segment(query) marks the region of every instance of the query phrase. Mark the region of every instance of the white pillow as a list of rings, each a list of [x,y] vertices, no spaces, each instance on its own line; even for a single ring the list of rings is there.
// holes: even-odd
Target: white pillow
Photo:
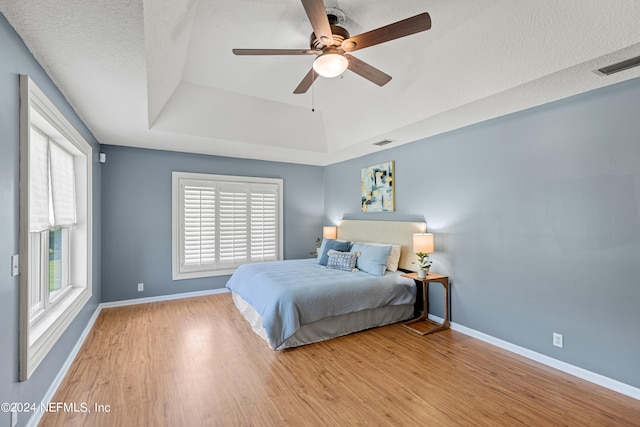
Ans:
[[[393,272],[397,271],[399,266],[399,262],[401,254],[401,245],[384,243],[360,242],[367,245],[376,246],[387,246],[391,245],[392,248],[386,261],[386,266],[387,266],[386,270]]]
[[[400,258],[401,256],[401,245],[396,245],[394,244],[387,260],[387,270],[394,272],[398,270]]]

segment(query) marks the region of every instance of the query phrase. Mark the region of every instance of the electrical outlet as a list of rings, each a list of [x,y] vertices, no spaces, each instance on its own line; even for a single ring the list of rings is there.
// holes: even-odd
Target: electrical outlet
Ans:
[[[144,283],[138,283],[138,292],[142,292],[144,289]]]
[[[558,333],[553,332],[553,345],[562,348],[563,346],[563,335]]]

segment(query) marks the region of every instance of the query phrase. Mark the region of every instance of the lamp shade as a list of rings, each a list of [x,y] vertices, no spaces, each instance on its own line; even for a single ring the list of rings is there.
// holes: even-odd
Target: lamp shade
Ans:
[[[429,233],[414,233],[413,236],[413,248],[415,253],[425,253],[429,254],[434,252],[434,238],[433,234]]]
[[[329,239],[336,239],[337,237],[337,227],[333,226],[324,226],[323,229],[323,237]]]
[[[336,52],[327,52],[317,57],[313,63],[313,68],[318,75],[328,78],[336,77],[343,73],[348,68],[348,61],[346,57]]]

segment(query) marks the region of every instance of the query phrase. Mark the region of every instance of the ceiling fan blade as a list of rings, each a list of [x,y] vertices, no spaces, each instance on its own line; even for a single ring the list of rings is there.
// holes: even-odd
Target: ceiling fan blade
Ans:
[[[348,69],[370,81],[374,83],[379,86],[383,86],[390,81],[392,77],[381,71],[361,60],[351,55],[346,54],[344,55],[349,61]]]
[[[302,0],[302,3],[317,39],[326,46],[333,44],[332,32],[323,1],[324,0]]]
[[[352,52],[361,49],[403,37],[427,30],[431,28],[431,19],[427,12],[405,19],[371,31],[357,35],[347,39],[342,42],[342,49],[348,52]]]
[[[317,54],[317,52],[313,50],[305,49],[232,49],[233,53],[236,55],[298,55]]]
[[[301,94],[306,93],[309,88],[311,87],[318,75],[312,68],[306,75],[300,83],[296,88],[293,93],[296,94]]]

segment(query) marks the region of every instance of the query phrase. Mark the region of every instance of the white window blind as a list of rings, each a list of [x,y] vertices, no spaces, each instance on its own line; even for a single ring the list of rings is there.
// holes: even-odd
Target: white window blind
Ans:
[[[35,128],[31,127],[29,137],[30,142],[29,151],[29,227],[29,232],[40,232],[49,229],[50,225],[50,200],[49,177],[49,145],[48,138],[36,130]]]
[[[174,188],[174,279],[206,276],[232,273],[238,266],[247,263],[282,259],[282,226],[281,197],[282,179],[272,179],[184,173],[174,172],[173,182]]]
[[[76,205],[75,184],[74,157],[56,144],[50,141],[50,185],[53,216],[51,224],[55,227],[67,227],[76,224]]]
[[[32,126],[30,130],[29,166],[29,205],[30,211],[29,228],[30,232],[40,232],[52,228],[70,226],[76,224],[76,207],[74,157],[42,133]]]

